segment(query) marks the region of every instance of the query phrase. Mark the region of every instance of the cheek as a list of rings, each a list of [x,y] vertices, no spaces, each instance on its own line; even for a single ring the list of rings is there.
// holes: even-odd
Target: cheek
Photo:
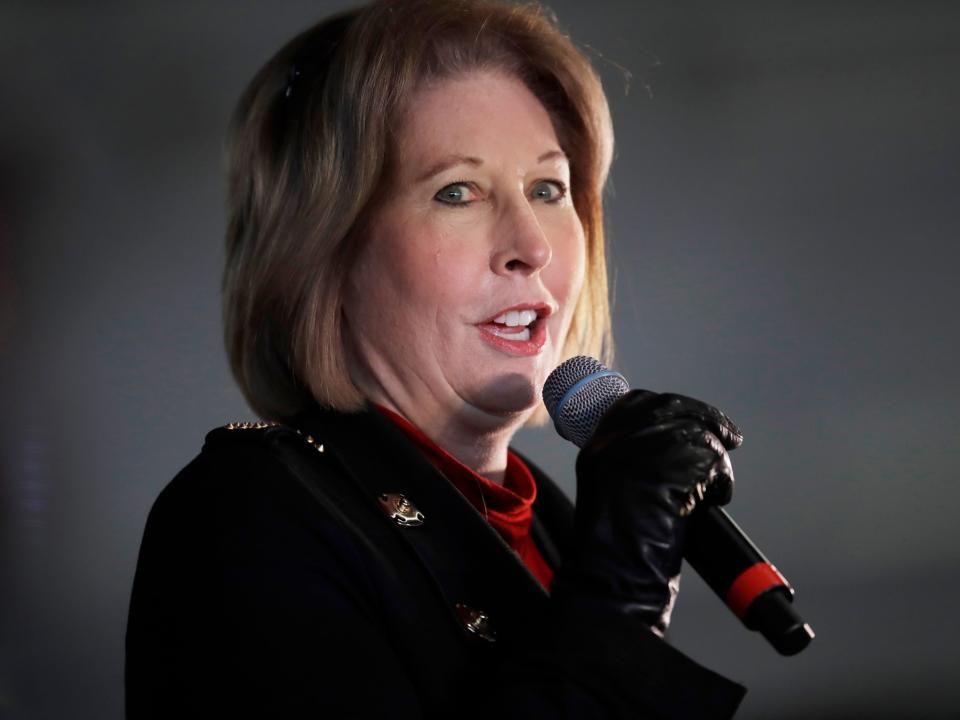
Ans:
[[[572,312],[572,306],[578,297],[584,281],[586,258],[586,241],[579,219],[575,214],[559,226],[554,236],[553,259],[548,269],[551,276],[552,291],[558,299],[564,300],[569,311]]]
[[[428,236],[422,233],[413,232],[413,224],[406,218],[385,212],[372,229],[361,255],[351,274],[349,283],[353,293],[365,305],[364,300],[375,297],[380,304],[408,304],[414,301],[424,279],[430,277],[430,271],[434,263],[435,250]]]
[[[398,233],[377,232],[371,235],[349,273],[344,312],[350,332],[358,343],[375,346],[385,342],[390,342],[410,331],[411,317],[416,315],[418,262],[406,249],[410,244]]]
[[[476,256],[477,243],[468,241],[463,230],[456,231],[443,227],[431,227],[430,223],[420,220],[416,224],[394,222],[393,232],[380,234],[372,238],[351,278],[352,314],[365,325],[385,326],[418,335],[429,334],[437,321],[460,309],[476,295],[481,278],[476,277],[476,268],[485,266],[482,258]]]
[[[416,292],[424,304],[436,306],[440,314],[469,309],[474,305],[484,283],[489,270],[489,260],[486,249],[486,243],[477,237],[477,224],[457,228],[444,224],[422,238],[419,253],[407,259],[409,279],[416,284]]]

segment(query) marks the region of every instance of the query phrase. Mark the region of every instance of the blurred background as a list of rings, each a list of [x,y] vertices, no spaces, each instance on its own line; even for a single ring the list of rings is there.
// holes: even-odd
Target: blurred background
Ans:
[[[613,112],[618,144],[608,199],[619,369],[637,386],[698,396],[724,409],[745,431],[746,443],[733,455],[738,489],[730,512],[797,588],[796,604],[818,634],[802,655],[785,659],[737,622],[692,572],[685,573],[671,640],[690,657],[750,687],[738,718],[960,718],[960,532],[958,330],[960,248],[960,2],[554,2],[549,5],[601,72]],[[0,716],[7,718],[121,718],[123,642],[130,586],[146,512],[159,491],[198,451],[208,428],[252,416],[230,378],[221,344],[218,296],[224,226],[223,141],[230,107],[255,71],[290,35],[349,2],[9,2],[0,3],[0,627]],[[546,428],[522,433],[517,443],[573,493],[573,450]]]

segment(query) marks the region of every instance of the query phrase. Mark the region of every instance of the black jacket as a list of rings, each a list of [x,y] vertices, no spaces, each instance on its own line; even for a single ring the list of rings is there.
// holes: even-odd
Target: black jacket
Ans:
[[[508,545],[391,421],[375,411],[347,415],[316,409],[296,421],[297,432],[284,426],[224,428],[209,433],[202,451],[161,493],[149,514],[134,583],[127,631],[126,700],[129,719],[191,716],[305,718],[387,717],[394,718],[727,718],[734,712],[745,690],[696,664],[629,618],[575,615],[558,608]],[[538,489],[531,532],[546,561],[556,568],[572,529],[573,507],[556,485],[531,464]],[[408,500],[405,525],[389,517],[401,494]]]

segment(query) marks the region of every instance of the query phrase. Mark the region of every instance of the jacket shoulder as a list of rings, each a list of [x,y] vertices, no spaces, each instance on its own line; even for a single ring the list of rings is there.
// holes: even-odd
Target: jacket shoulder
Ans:
[[[280,424],[256,421],[252,422],[234,422],[212,429],[206,434],[201,450],[159,493],[149,515],[154,519],[177,517],[185,520],[189,518],[209,524],[211,518],[216,517],[222,522],[239,523],[252,514],[261,515],[266,504],[273,505],[280,501],[288,507],[315,505],[308,502],[299,467],[307,466],[319,482],[311,483],[311,494],[324,493],[343,480],[343,473],[322,443],[292,427]]]
[[[364,569],[370,566],[369,557],[375,553],[368,536],[374,514],[371,502],[358,494],[351,477],[321,444],[288,426],[262,423],[236,423],[209,431],[200,453],[167,484],[155,501],[147,517],[137,574],[152,578],[163,574],[162,568],[178,564],[181,574],[191,567],[197,573],[196,586],[208,586],[214,576],[233,585],[275,587],[293,585],[315,575],[314,560],[336,570],[336,577],[353,577],[355,588],[368,587],[369,580]],[[299,596],[293,590],[287,596]]]

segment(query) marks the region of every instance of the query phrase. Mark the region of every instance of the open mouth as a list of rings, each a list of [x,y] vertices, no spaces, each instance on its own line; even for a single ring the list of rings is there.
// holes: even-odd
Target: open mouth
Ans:
[[[531,339],[531,327],[540,320],[536,310],[528,309],[518,311],[514,310],[504,313],[497,317],[491,322],[486,324],[491,332],[499,337],[516,341],[527,341]]]
[[[478,325],[484,340],[500,350],[504,350],[511,354],[524,355],[534,355],[540,352],[547,339],[546,317],[553,311],[548,305],[543,307],[526,305],[521,307],[502,311],[494,318]]]

